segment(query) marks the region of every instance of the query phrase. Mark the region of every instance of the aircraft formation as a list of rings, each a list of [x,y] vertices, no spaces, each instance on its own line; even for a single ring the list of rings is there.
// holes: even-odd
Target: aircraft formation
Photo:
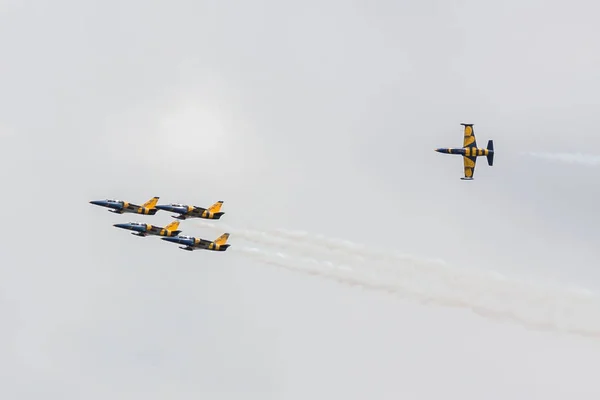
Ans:
[[[145,223],[136,222],[118,223],[112,226],[122,229],[130,230],[132,234],[140,237],[153,236],[160,236],[162,240],[182,245],[180,249],[188,251],[201,250],[226,251],[230,244],[226,244],[230,234],[224,233],[213,241],[186,235],[181,235],[182,230],[178,230],[181,221],[190,218],[213,219],[219,220],[225,213],[220,211],[224,201],[218,201],[208,208],[174,203],[170,204],[158,205],[159,197],[154,197],[141,205],[120,200],[108,199],[90,201],[90,204],[107,208],[109,212],[120,214],[130,213],[131,214],[154,215],[161,210],[176,213],[171,217],[177,219],[163,227]]]
[[[180,249],[191,251],[197,250],[226,251],[230,244],[226,244],[230,234],[224,233],[213,241],[181,234],[182,231],[178,229],[181,221],[191,218],[212,219],[219,220],[224,214],[221,210],[224,201],[218,201],[208,208],[176,203],[158,205],[159,197],[154,197],[141,205],[119,200],[107,199],[90,201],[91,204],[107,208],[109,212],[120,214],[128,213],[146,215],[154,215],[160,210],[173,213],[172,218],[177,219],[163,227],[145,223],[133,222],[113,224],[114,227],[132,231],[133,235],[143,237],[150,236],[160,236],[162,240],[181,245]],[[493,166],[494,156],[494,149],[493,140],[488,140],[487,148],[478,148],[472,123],[460,123],[464,127],[463,148],[438,148],[434,151],[445,154],[459,155],[463,156],[464,174],[463,180],[473,180],[477,157],[486,156],[489,166]]]

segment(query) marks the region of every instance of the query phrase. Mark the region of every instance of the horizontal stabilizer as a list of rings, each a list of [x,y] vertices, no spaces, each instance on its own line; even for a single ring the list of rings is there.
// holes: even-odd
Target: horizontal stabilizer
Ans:
[[[487,158],[488,164],[489,166],[493,166],[494,156],[494,149],[493,140],[489,140],[488,143],[487,147],[488,153]]]
[[[179,230],[174,230],[176,231],[172,231],[171,233],[173,236],[177,236],[183,231]]]
[[[217,219],[217,220],[221,218],[221,216],[225,214],[225,212],[218,212],[213,214],[213,219]]]

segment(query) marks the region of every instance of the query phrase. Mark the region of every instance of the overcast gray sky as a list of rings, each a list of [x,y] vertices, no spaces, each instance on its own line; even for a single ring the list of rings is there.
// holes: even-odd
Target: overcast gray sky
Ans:
[[[596,1],[353,1],[329,0],[296,2],[260,1],[4,1],[0,1],[0,132],[3,193],[0,278],[0,393],[4,399],[185,399],[201,396],[217,399],[395,398],[428,399],[597,399],[600,345],[594,340],[525,329],[515,324],[490,321],[460,309],[418,305],[392,296],[275,268],[239,253],[185,252],[156,238],[136,238],[110,225],[134,220],[167,225],[169,213],[146,217],[111,214],[87,203],[91,199],[118,198],[140,204],[151,198],[205,206],[224,199],[222,224],[239,229],[305,231],[420,257],[442,259],[451,267],[466,267],[561,286],[600,290],[598,208],[600,167],[529,157],[525,152],[599,154],[600,51]],[[493,138],[497,152],[493,168],[480,158],[473,182],[462,182],[462,159],[433,152],[433,148],[462,146],[462,122],[473,123],[480,147]],[[213,239],[220,233],[188,220],[180,224],[185,233]],[[231,234],[232,249],[251,246]]]

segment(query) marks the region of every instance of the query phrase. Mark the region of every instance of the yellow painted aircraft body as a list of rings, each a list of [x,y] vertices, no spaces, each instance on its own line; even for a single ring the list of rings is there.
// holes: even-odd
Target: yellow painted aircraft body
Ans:
[[[140,206],[136,204],[120,200],[110,200],[112,199],[90,201],[90,204],[97,205],[103,207],[109,208],[109,212],[120,214],[127,213],[133,213],[147,215],[155,215],[158,210],[156,207],[159,197],[154,197]]]
[[[180,223],[179,221],[174,221],[164,227],[156,226],[149,224],[133,222],[125,223],[114,224],[113,226],[119,228],[134,231],[132,234],[138,236],[144,237],[148,235],[171,237],[177,236],[182,232],[176,228],[178,228]]]
[[[215,219],[220,219],[224,212],[220,211],[224,201],[218,201],[208,208],[187,205],[174,203],[170,204],[158,205],[156,207],[157,209],[171,212],[178,214],[171,217],[183,220],[190,218]]]
[[[493,166],[494,152],[493,140],[489,140],[488,143],[487,148],[478,148],[473,128],[473,124],[467,124],[463,123],[460,125],[464,126],[464,133],[463,148],[439,148],[434,151],[447,154],[463,155],[464,173],[462,180],[473,180],[474,173],[476,165],[477,157],[486,156],[489,166]]]
[[[229,233],[224,233],[213,241],[197,238],[190,236],[184,236],[168,237],[160,238],[163,240],[183,245],[178,248],[189,251],[197,250],[202,249],[202,250],[221,251],[226,251],[230,244],[226,243],[230,235]]]

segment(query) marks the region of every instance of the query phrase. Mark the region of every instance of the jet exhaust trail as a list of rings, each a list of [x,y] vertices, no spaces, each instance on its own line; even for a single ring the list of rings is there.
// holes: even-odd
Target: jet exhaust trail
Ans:
[[[542,153],[530,152],[525,154],[530,156],[548,160],[552,161],[556,161],[573,164],[577,164],[589,166],[596,166],[600,165],[600,155],[593,155],[577,153]]]
[[[227,225],[201,221],[197,221],[199,225],[217,231],[226,230],[233,233],[238,237],[254,243],[276,247],[287,250],[297,251],[301,249],[311,252],[320,251],[335,252],[340,257],[345,257],[355,262],[360,261],[368,262],[377,261],[381,262],[392,260],[408,262],[426,267],[433,264],[445,264],[444,260],[434,259],[426,259],[381,249],[341,239],[328,237],[324,235],[300,231],[277,229],[273,231],[264,231],[245,229],[238,229]]]
[[[467,309],[484,318],[500,321],[509,321],[534,330],[568,333],[591,338],[600,338],[600,324],[589,320],[589,316],[599,315],[600,306],[595,298],[577,293],[532,287],[508,280],[494,280],[489,277],[487,282],[477,282],[477,277],[463,276],[463,282],[459,282],[453,289],[451,281],[446,281],[446,290],[439,286],[428,287],[427,282],[415,282],[415,277],[406,281],[383,276],[377,273],[368,274],[368,265],[361,269],[341,267],[335,264],[308,258],[303,258],[283,253],[268,252],[258,248],[237,248],[237,252],[261,262],[288,270],[333,280],[344,285],[360,287],[367,290],[382,291],[421,304]]]
[[[329,279],[345,285],[358,286],[364,289],[386,292],[417,303],[467,309],[485,318],[502,321],[510,321],[532,329],[575,334],[588,337],[600,338],[600,298],[591,294],[558,288],[551,288],[507,278],[493,272],[484,272],[449,266],[442,262],[417,258],[341,240],[280,229],[272,232],[242,229],[199,221],[202,226],[217,230],[226,229],[239,238],[274,250],[268,251],[258,247],[232,247],[231,251],[267,264],[293,271]]]

